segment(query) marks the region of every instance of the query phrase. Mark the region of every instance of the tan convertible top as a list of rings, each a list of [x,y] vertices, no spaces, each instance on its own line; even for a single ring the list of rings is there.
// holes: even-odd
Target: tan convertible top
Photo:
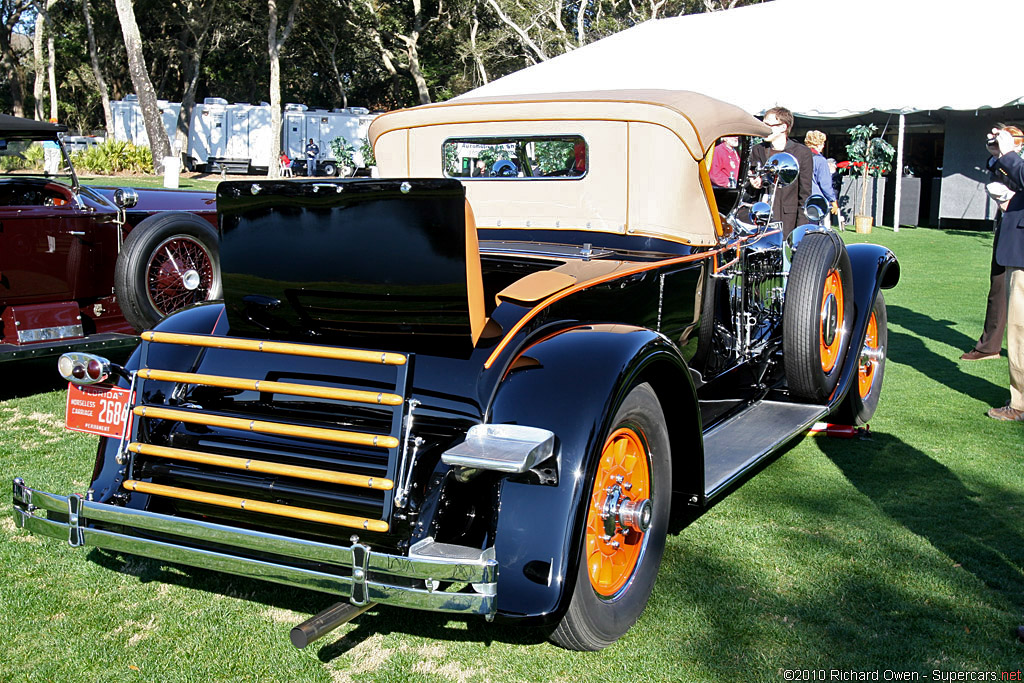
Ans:
[[[671,129],[680,139],[695,160],[702,159],[717,139],[725,135],[745,135],[766,136],[770,129],[741,108],[701,94],[687,91],[655,90],[610,90],[585,92],[489,97],[460,99],[392,112],[378,117],[369,127],[369,141],[375,145],[378,137],[390,131],[446,124],[535,120],[609,120],[653,123]]]

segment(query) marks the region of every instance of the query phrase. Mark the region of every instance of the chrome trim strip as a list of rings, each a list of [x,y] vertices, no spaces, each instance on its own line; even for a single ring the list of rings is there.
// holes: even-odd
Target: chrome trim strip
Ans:
[[[73,505],[67,497],[34,490],[14,480],[14,514],[16,525],[38,535],[69,541],[73,529],[79,534],[82,544],[351,597],[354,580],[349,577],[141,537],[87,526],[89,521],[121,525],[126,527],[323,563],[348,572],[353,566],[353,549],[143,511],[79,500],[78,526],[33,515],[35,509],[67,514]],[[493,615],[496,609],[497,561],[484,551],[478,558],[434,555],[414,558],[376,553],[359,543],[365,566],[365,600],[428,610]],[[470,583],[477,586],[477,593],[450,593],[387,583],[387,575],[410,579]]]

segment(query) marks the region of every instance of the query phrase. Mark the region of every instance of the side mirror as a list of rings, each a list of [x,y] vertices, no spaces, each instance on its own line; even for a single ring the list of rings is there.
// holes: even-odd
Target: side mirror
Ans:
[[[785,152],[781,152],[771,156],[761,170],[762,175],[771,182],[777,181],[779,186],[787,186],[796,180],[799,174],[799,164],[796,158],[790,154]]]
[[[767,225],[771,216],[771,206],[766,202],[757,202],[751,206],[749,213],[751,219],[754,224],[759,227],[763,227]]]
[[[818,194],[814,194],[809,197],[806,202],[804,208],[804,212],[807,219],[814,223],[819,223],[828,214],[829,208],[828,203],[822,195]]]

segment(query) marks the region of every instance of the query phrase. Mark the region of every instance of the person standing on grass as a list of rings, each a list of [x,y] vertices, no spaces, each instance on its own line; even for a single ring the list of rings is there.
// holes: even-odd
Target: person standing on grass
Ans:
[[[995,233],[990,268],[990,282],[983,333],[973,348],[960,356],[961,360],[969,361],[993,359],[999,358],[1005,331],[1007,311],[1006,306],[1005,268],[997,263],[995,255],[999,240],[999,232],[1002,215],[1014,193],[1022,189],[1014,184],[1005,173],[994,169],[995,156],[989,158],[988,165],[992,181],[987,186],[988,194],[1000,205],[995,222]],[[1016,154],[1020,154],[1024,145],[1024,134],[1018,127],[998,125],[1013,135]]]
[[[1001,221],[999,239],[995,251],[995,261],[1005,268],[1005,282],[1007,293],[1007,345],[1010,381],[1010,399],[1006,406],[991,409],[986,413],[991,418],[1003,421],[1024,422],[1024,192],[1016,192],[1009,200]],[[1024,159],[1016,152],[1013,135],[1005,129],[993,128],[987,142],[987,148],[994,160],[990,167],[997,173],[1005,173],[1007,179],[1018,187],[1024,187]]]
[[[804,144],[813,152],[812,194],[822,195],[828,203],[832,215],[838,215],[839,211],[836,195],[833,186],[833,177],[828,161],[823,155],[823,151],[826,139],[826,135],[822,131],[813,130],[806,132]],[[831,224],[831,217],[828,223]]]
[[[782,221],[784,237],[788,237],[796,226],[800,211],[811,193],[813,161],[812,153],[806,146],[788,138],[794,124],[794,118],[791,111],[783,107],[773,107],[764,114],[763,122],[772,129],[771,133],[764,139],[764,143],[753,147],[750,155],[751,166],[763,166],[772,155],[781,152],[791,153],[796,159],[800,170],[797,181],[776,191],[772,215],[774,221]],[[762,183],[759,176],[751,176],[749,180],[749,184],[760,191]]]
[[[314,142],[313,138],[309,138],[308,142],[305,148],[305,153],[307,161],[307,167],[306,176],[315,176],[317,169],[317,158],[320,152],[319,146]]]

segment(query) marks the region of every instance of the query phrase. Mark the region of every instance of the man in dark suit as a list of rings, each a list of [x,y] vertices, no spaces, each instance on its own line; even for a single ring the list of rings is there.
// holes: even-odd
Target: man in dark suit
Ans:
[[[773,209],[773,221],[782,221],[784,236],[788,237],[796,226],[804,203],[811,194],[813,170],[813,155],[809,147],[787,138],[794,125],[794,118],[791,111],[783,107],[775,107],[767,110],[763,119],[764,123],[772,128],[772,132],[765,140],[763,144],[754,146],[751,151],[751,166],[762,165],[774,154],[781,152],[788,152],[796,158],[799,165],[798,181],[778,190],[775,197]],[[759,178],[752,178],[751,183],[756,189],[760,189],[761,183]]]
[[[1024,422],[1024,192],[1017,192],[1010,200],[1004,212],[994,258],[998,264],[1005,267],[1005,284],[1007,291],[1007,344],[1010,380],[1010,400],[1005,407],[989,409],[988,416],[1001,421]],[[1008,130],[993,128],[986,146],[994,158],[993,168],[998,172],[1005,173],[1008,179],[1018,187],[1024,187],[1024,161],[1015,151],[1013,136]]]

